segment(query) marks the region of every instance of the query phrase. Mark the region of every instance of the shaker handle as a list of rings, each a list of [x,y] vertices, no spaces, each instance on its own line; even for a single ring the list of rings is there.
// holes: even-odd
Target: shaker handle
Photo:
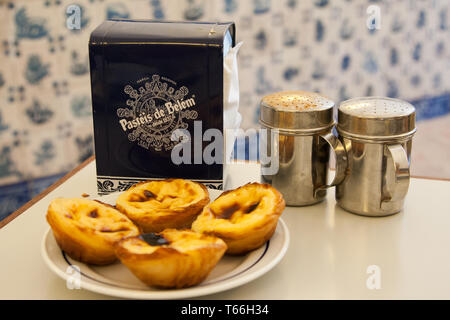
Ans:
[[[408,191],[410,179],[410,169],[408,157],[406,152],[402,145],[398,144],[393,145],[389,145],[385,146],[385,150],[390,154],[394,171],[394,175],[386,175],[386,181],[385,183],[386,187],[390,192],[390,196],[383,199],[381,203],[381,208],[385,207],[389,202],[394,201],[402,200],[406,195]]]
[[[336,163],[336,170],[334,178],[331,183],[326,185],[320,186],[315,190],[314,194],[316,197],[318,192],[337,185],[341,183],[344,179],[346,175],[347,165],[347,154],[343,144],[332,132],[328,132],[330,133],[318,136],[321,138],[329,145],[331,150],[335,153]]]

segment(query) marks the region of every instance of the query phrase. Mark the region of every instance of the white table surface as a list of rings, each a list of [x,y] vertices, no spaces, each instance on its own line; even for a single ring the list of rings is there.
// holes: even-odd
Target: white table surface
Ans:
[[[373,218],[359,216],[345,212],[335,205],[334,191],[329,192],[327,200],[317,205],[305,207],[287,207],[282,216],[289,229],[291,237],[290,246],[284,258],[276,267],[260,278],[243,286],[220,293],[199,298],[214,299],[450,299],[450,182],[413,178],[403,212],[389,217]],[[80,197],[82,193],[96,195],[95,165],[93,161],[5,226],[0,231],[0,299],[107,299],[108,297],[80,289],[69,290],[64,280],[58,277],[47,268],[40,254],[41,239],[48,227],[45,216],[49,202],[56,197]],[[233,164],[233,185],[239,185],[258,180],[259,169],[256,163]],[[380,267],[381,288],[369,290],[365,284],[369,276],[367,269],[371,264]]]

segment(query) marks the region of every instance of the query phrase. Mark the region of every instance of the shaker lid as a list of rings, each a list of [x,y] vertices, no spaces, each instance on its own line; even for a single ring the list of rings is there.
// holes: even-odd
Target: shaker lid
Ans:
[[[324,130],[334,125],[333,110],[335,103],[331,100],[317,93],[304,91],[285,91],[271,94],[263,97],[260,104],[260,123],[265,126],[295,132],[312,132]]]
[[[337,129],[341,135],[360,136],[364,138],[369,138],[377,139],[403,137],[409,136],[415,132],[415,110],[414,106],[405,101],[397,99],[382,97],[362,97],[355,98],[341,102],[338,109],[338,122]]]

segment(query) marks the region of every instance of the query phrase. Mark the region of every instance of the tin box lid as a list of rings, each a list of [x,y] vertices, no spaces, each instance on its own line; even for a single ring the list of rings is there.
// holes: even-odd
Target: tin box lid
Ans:
[[[263,97],[260,104],[260,122],[263,126],[296,132],[314,132],[324,130],[334,125],[333,110],[335,103],[331,100],[317,93],[304,91],[285,91],[271,94]]]
[[[407,137],[415,132],[415,110],[414,106],[405,101],[397,99],[382,97],[361,97],[344,101],[339,105],[338,112],[338,123],[337,127],[340,134],[358,137],[378,139]]]
[[[218,23],[220,22],[186,22],[130,19],[112,19],[103,22],[92,32],[89,41],[90,45],[127,44],[161,44],[208,45],[222,47],[226,33],[230,30],[234,47],[235,33],[235,24],[231,22]]]

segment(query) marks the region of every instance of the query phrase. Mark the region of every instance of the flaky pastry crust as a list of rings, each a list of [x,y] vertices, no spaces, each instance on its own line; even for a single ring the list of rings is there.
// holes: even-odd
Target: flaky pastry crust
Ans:
[[[205,186],[199,183],[188,180],[180,179],[166,179],[168,180],[153,181],[138,183],[119,196],[116,203],[117,208],[126,215],[146,232],[159,232],[167,228],[189,228],[196,217],[209,202],[209,195]]]
[[[285,207],[285,202],[281,194],[274,188],[268,184],[250,183],[233,190],[224,192],[214,201],[205,207],[202,212],[192,224],[192,229],[198,232],[219,237],[225,241],[228,247],[227,254],[243,254],[259,247],[271,238],[277,226],[278,219]]]
[[[167,229],[155,235],[157,235],[167,242],[161,245],[152,245],[145,241],[140,237],[130,237],[122,240],[115,244],[115,248],[116,254],[123,264],[128,267],[135,276],[147,285],[165,288],[180,288],[192,286],[201,282],[205,279],[221,258],[225,252],[227,247],[224,241],[215,237],[197,233],[190,230]]]
[[[96,201],[85,199],[65,199],[59,198],[52,201],[49,206],[47,213],[46,218],[53,232],[55,238],[60,248],[68,254],[71,258],[88,264],[103,265],[114,262],[116,258],[114,251],[114,243],[125,237],[138,235],[140,233],[138,227],[134,225],[130,219],[110,205]]]

